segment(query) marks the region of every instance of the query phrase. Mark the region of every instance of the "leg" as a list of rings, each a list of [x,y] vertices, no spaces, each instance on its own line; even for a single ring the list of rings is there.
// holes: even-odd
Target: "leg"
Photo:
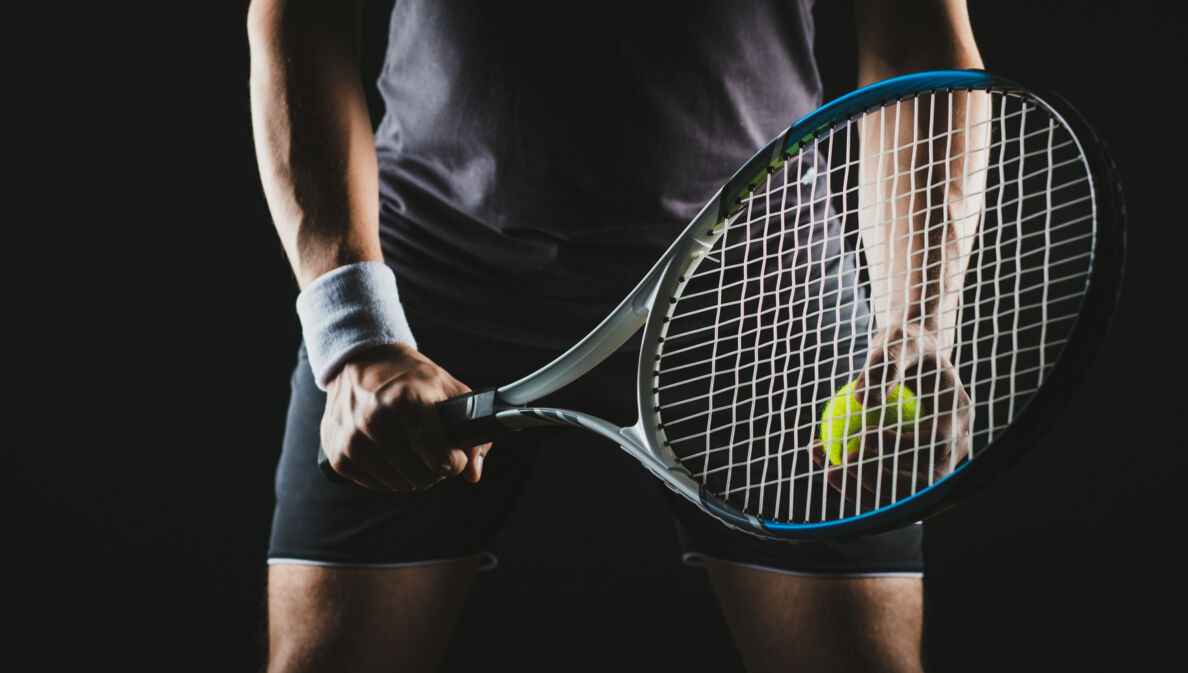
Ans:
[[[384,493],[330,483],[316,467],[325,394],[318,389],[302,347],[292,378],[292,393],[276,480],[277,501],[269,545],[268,616],[269,671],[414,671],[435,670],[482,561],[480,554],[493,550],[497,536],[529,474],[536,449],[532,437],[501,443],[487,458],[482,481],[474,485],[455,479],[412,493]],[[539,358],[535,352],[519,357],[502,346],[417,322],[413,331],[425,340],[428,355],[477,387],[513,379]],[[486,371],[488,364],[508,371]]]
[[[373,671],[435,671],[479,567],[479,558],[450,562],[387,568],[341,568],[277,563],[268,569],[269,673],[331,671],[338,673]]]
[[[887,672],[921,671],[922,599],[922,579],[907,577],[836,578],[808,577],[764,570],[706,558],[707,571],[747,670],[753,673],[772,671]]]

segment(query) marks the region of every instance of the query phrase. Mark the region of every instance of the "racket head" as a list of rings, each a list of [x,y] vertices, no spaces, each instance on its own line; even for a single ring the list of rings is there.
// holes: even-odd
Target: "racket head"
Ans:
[[[925,518],[983,488],[1033,446],[1078,385],[1103,338],[1116,302],[1122,275],[1125,220],[1120,182],[1103,144],[1088,123],[1065,100],[980,71],[936,71],[895,78],[859,90],[829,103],[790,127],[743,166],[670,248],[644,330],[640,355],[638,433],[651,453],[698,484],[700,506],[727,524],[760,536],[791,540],[849,537],[874,533]],[[953,349],[956,367],[971,392],[970,454],[944,476],[870,508],[843,501],[811,459],[812,441],[819,438],[819,413],[831,394],[860,370],[875,332],[870,272],[854,231],[853,145],[837,147],[841,132],[900,102],[977,94],[989,97],[985,203],[973,244]],[[1019,365],[1019,334],[1027,334],[1040,361],[1017,385],[1010,371],[1009,395],[1001,395],[1001,369]],[[1053,253],[1039,270],[1008,262],[1013,254],[1033,260],[1045,249],[1070,251],[1066,276],[1053,280]],[[795,220],[789,224],[789,208],[770,204],[773,193],[785,199],[795,184]],[[812,309],[812,285],[843,298]],[[797,321],[817,334],[817,346],[796,343]],[[729,379],[699,391],[696,380],[709,362],[709,380]],[[991,298],[1013,290],[1013,308],[1005,309]],[[775,211],[782,214],[774,242],[766,234]],[[821,338],[826,311],[835,314],[829,338]],[[751,249],[770,244],[778,249],[748,258]],[[998,336],[1014,332],[1014,344],[998,344]],[[829,274],[848,280],[827,288]],[[992,353],[976,353],[981,343],[993,344]],[[823,376],[821,362],[830,359],[836,364]],[[757,194],[767,199],[756,219]],[[799,263],[796,250],[808,250],[806,263]],[[689,427],[704,422],[701,439]]]

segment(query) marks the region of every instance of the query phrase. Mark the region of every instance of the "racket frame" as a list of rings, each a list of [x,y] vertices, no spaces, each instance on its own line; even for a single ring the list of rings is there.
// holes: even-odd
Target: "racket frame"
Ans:
[[[473,443],[490,440],[504,432],[545,425],[579,427],[614,441],[673,490],[696,503],[725,524],[758,536],[791,541],[851,537],[879,532],[935,514],[985,486],[1034,444],[1052,422],[1084,375],[1104,337],[1120,288],[1124,251],[1124,214],[1120,181],[1100,139],[1086,121],[1060,96],[1040,95],[1012,81],[977,70],[949,70],[918,73],[885,80],[847,94],[803,117],[758,152],[715,194],[628,296],[582,340],[538,371],[496,389],[480,391],[441,403],[453,438]],[[742,211],[745,196],[764,182],[770,170],[778,167],[833,126],[870,110],[928,90],[984,90],[1028,96],[1069,128],[1086,163],[1094,198],[1095,241],[1092,262],[1078,320],[1050,373],[999,437],[945,478],[896,503],[840,520],[815,523],[787,523],[762,520],[729,504],[701,486],[669,448],[656,409],[659,404],[654,366],[661,352],[669,312],[656,309],[657,298],[675,302],[687,278],[713,244]],[[534,406],[530,403],[575,381],[614,352],[642,328],[636,386],[638,416],[635,424],[624,428],[580,411]]]

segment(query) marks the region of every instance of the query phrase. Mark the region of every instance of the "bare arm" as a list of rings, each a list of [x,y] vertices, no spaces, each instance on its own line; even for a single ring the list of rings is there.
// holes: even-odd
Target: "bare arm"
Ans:
[[[253,0],[247,17],[251,59],[250,93],[255,145],[264,192],[281,241],[302,290],[333,269],[361,262],[383,262],[378,230],[378,170],[373,135],[360,75],[362,0]],[[472,482],[480,479],[482,458],[490,446],[455,448],[441,428],[434,404],[470,389],[409,345],[391,342],[352,354],[326,385],[327,403],[321,426],[322,448],[336,470],[360,484],[378,490],[412,490],[429,486],[445,477],[461,474]]]
[[[972,422],[971,402],[950,360],[964,275],[981,211],[981,194],[985,178],[988,102],[985,95],[961,92],[924,102],[905,101],[882,109],[861,121],[859,230],[868,265],[877,332],[852,394],[866,406],[881,404],[900,382],[916,392],[924,408],[914,429],[866,428],[860,452],[846,455],[844,468],[852,477],[844,480],[841,469],[827,472],[830,482],[852,500],[862,499],[873,508],[875,495],[885,500],[894,496],[893,489],[942,478],[968,455],[968,430]],[[982,68],[964,0],[855,0],[859,53],[859,84],[866,85],[895,76],[930,70]],[[926,460],[912,460],[906,448],[941,439]],[[880,469],[860,469],[861,464],[876,460]],[[818,464],[825,465],[824,455],[817,455]]]
[[[248,17],[251,62],[250,93],[256,152],[265,194],[283,245],[300,287],[338,266],[363,261],[382,261],[378,235],[378,199],[376,158],[372,130],[360,76],[362,0],[321,2],[302,0],[252,0]]]
[[[946,353],[952,344],[957,302],[981,206],[980,195],[985,179],[987,98],[983,95],[960,93],[936,98],[931,104],[907,102],[888,107],[863,124],[859,223],[872,278],[872,300],[879,329],[905,325],[937,337],[939,350]],[[858,0],[859,84],[864,85],[899,75],[927,70],[982,68],[982,61],[975,44],[964,0]],[[936,136],[928,142],[919,139]]]

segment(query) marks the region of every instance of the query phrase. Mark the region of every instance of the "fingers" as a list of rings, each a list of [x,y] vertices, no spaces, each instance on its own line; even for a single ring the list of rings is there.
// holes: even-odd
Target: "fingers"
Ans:
[[[464,393],[470,390],[422,355],[405,347],[394,347],[386,351],[372,352],[368,358],[350,364],[330,385],[322,428],[323,448],[334,470],[360,485],[374,490],[403,491],[428,488],[444,479],[464,474],[469,481],[478,481],[482,472],[482,459],[490,445],[463,449],[450,440],[441,423],[436,406],[439,401]]]
[[[468,461],[466,454],[450,440],[440,425],[435,406],[407,392],[403,397],[383,400],[374,417],[366,425],[376,444],[376,448],[396,470],[419,487],[427,487],[443,479],[461,474]]]
[[[940,351],[936,333],[922,331],[918,325],[905,325],[881,331],[873,340],[867,361],[857,379],[854,391],[855,398],[864,405],[881,405],[894,388],[902,383],[918,395],[927,386],[920,378],[948,366],[948,356]]]
[[[896,406],[895,422],[866,428],[857,451],[845,453],[841,465],[833,465],[818,456],[819,449],[814,448],[813,458],[822,469],[828,483],[851,501],[866,509],[882,507],[911,496],[948,475],[969,455],[969,433],[973,419],[972,404],[948,355],[940,350],[936,336],[908,326],[884,330],[876,336],[866,363],[854,383],[852,395],[857,402],[869,409],[885,407],[890,399]],[[912,397],[899,392],[898,400],[904,400],[902,410],[892,393],[900,384],[912,392]],[[868,416],[868,422],[881,422]]]
[[[899,344],[892,344],[884,348],[878,348],[873,351],[866,365],[855,381],[853,396],[862,406],[878,406],[883,404],[892,384],[900,378]]]
[[[334,470],[357,484],[374,490],[387,491],[403,491],[416,489],[414,483],[406,479],[383,460],[375,461],[375,457],[381,457],[379,453],[369,448],[360,448],[356,446],[340,452],[331,453],[324,448]]]
[[[945,354],[937,352],[928,340],[920,337],[910,339],[889,331],[879,336],[865,366],[855,381],[852,396],[865,407],[883,406],[901,384],[915,396],[914,426],[906,429],[923,434],[931,434],[934,442],[966,433],[972,424],[972,405],[956,369]]]
[[[403,399],[397,403],[380,407],[369,422],[361,423],[358,427],[367,437],[368,468],[378,480],[390,486],[389,490],[414,490],[428,488],[445,479],[459,475],[468,469],[472,461],[467,452],[453,443],[442,428],[434,405]],[[480,472],[472,470],[472,481],[476,481]],[[396,479],[382,477],[389,474],[396,475]]]
[[[932,483],[926,476],[932,473],[930,463],[932,457],[927,450],[922,450],[916,433],[897,433],[891,430],[871,427],[862,439],[860,450],[847,456],[843,463],[861,485],[864,507],[881,507],[911,496]]]
[[[462,477],[468,481],[473,483],[479,481],[482,475],[483,463],[487,454],[492,446],[491,442],[470,448],[467,452],[468,462],[462,473]]]
[[[969,432],[973,422],[973,409],[971,399],[961,383],[956,369],[946,362],[941,362],[938,368],[917,375],[915,380],[921,391],[918,395],[921,407],[914,432],[917,444],[939,449],[933,470],[941,474],[947,474],[968,455],[969,441]]]
[[[813,460],[823,469],[825,480],[849,502],[859,504],[864,512],[891,504],[911,494],[911,471],[903,468],[904,456],[892,448],[882,451],[873,448],[881,441],[888,441],[888,447],[894,447],[901,443],[903,438],[895,433],[872,427],[863,439],[864,446],[857,451],[843,453],[841,465],[832,465],[819,450],[814,451]]]
[[[849,502],[858,503],[863,511],[869,511],[876,508],[874,494],[863,487],[862,472],[857,463],[847,465],[849,454],[844,454],[841,465],[833,465],[825,453],[822,445],[818,442],[814,442],[811,454],[814,462],[821,468],[826,482]]]
[[[352,427],[341,433],[344,438],[338,440],[326,435],[324,423],[323,448],[334,470],[361,485],[371,489],[388,491],[397,490],[404,491],[427,487],[441,480],[442,476],[431,472],[414,453],[405,447],[405,442],[378,441],[363,428]]]
[[[813,460],[821,469],[827,482],[850,502],[858,504],[865,511],[887,506],[910,497],[944,478],[965,458],[967,451],[964,437],[952,438],[938,442],[931,441],[930,437],[921,433],[900,433],[870,425],[862,437],[859,450],[843,453],[841,465],[830,464],[819,443],[815,443],[812,452]]]

